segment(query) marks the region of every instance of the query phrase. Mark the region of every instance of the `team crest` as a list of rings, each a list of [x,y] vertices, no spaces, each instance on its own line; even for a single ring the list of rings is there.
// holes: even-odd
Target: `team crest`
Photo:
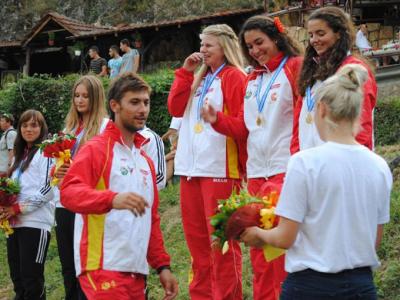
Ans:
[[[124,176],[128,175],[129,172],[128,168],[125,167],[121,167],[120,170],[121,174]]]
[[[271,96],[271,101],[273,101],[273,102],[277,100],[278,96],[277,93],[272,93]]]
[[[251,91],[247,91],[245,97],[246,100],[250,98],[252,96],[252,92]]]
[[[120,170],[121,174],[121,175],[125,176],[129,174],[132,174],[133,172],[133,168],[131,168],[128,166],[121,166]]]

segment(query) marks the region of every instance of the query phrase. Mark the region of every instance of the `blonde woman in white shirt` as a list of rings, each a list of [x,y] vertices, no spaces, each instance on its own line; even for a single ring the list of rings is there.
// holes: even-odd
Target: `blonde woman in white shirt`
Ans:
[[[392,185],[392,176],[386,162],[367,148],[359,144],[355,138],[359,122],[362,99],[362,86],[367,76],[367,71],[360,65],[349,64],[345,66],[335,75],[326,80],[316,94],[317,105],[316,124],[320,136],[326,143],[320,146],[299,152],[290,159],[285,181],[276,212],[281,217],[279,225],[271,230],[265,230],[255,227],[248,228],[240,238],[249,245],[259,247],[265,244],[287,249],[285,268],[289,274],[283,285],[281,299],[334,299],[373,299],[377,298],[371,270],[379,266],[378,258],[375,250],[381,240],[384,224],[389,222],[390,193]]]

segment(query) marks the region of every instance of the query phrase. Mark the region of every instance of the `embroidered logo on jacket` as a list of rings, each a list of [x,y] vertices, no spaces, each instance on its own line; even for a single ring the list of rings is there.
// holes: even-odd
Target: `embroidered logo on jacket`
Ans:
[[[246,100],[250,98],[252,96],[252,92],[251,91],[247,91],[245,97]]]
[[[271,90],[274,89],[279,88],[281,84],[280,83],[276,83],[271,86]]]
[[[116,287],[116,284],[114,280],[109,281],[111,282],[104,281],[106,282],[102,282],[101,287],[102,290],[110,290],[108,289]]]
[[[139,170],[142,175],[143,175],[142,178],[142,182],[143,186],[147,187],[148,186],[147,177],[150,173],[149,171],[142,169]]]
[[[271,101],[273,101],[273,102],[277,100],[278,96],[276,92],[275,92],[271,94]]]
[[[132,168],[128,166],[121,166],[120,169],[121,175],[125,176],[129,174],[132,174],[134,169],[135,168]]]

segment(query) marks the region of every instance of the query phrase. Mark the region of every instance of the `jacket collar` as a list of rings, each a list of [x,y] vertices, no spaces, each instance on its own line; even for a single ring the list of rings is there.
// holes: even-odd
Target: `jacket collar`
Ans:
[[[116,126],[114,122],[110,120],[107,125],[105,129],[104,133],[111,137],[114,140],[122,144],[125,144],[123,140],[122,135],[120,129]],[[134,133],[132,136],[135,148],[139,149],[144,145],[149,142],[150,139],[146,138],[138,132]]]
[[[276,69],[277,69],[279,65],[284,58],[284,54],[281,52],[279,52],[276,56],[272,57],[265,65],[261,66],[257,66],[254,71],[257,72],[268,72],[268,73],[272,72]]]

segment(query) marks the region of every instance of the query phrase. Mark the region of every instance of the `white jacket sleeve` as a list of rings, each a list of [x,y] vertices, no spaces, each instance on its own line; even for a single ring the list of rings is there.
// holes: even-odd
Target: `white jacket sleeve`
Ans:
[[[53,199],[54,195],[54,191],[50,184],[51,179],[50,175],[50,171],[53,164],[52,159],[36,154],[37,156],[38,162],[35,166],[35,170],[33,170],[37,175],[38,180],[40,181],[40,185],[39,189],[35,193],[28,197],[24,198],[24,200],[19,202],[20,210],[22,214],[27,214],[34,211]],[[27,168],[31,168],[31,166]]]
[[[160,136],[153,131],[147,128],[141,132],[144,136],[150,139],[150,141],[143,145],[142,148],[146,153],[153,161],[156,173],[156,181],[158,190],[165,188],[166,184],[166,162],[165,158],[164,145],[162,140]]]

